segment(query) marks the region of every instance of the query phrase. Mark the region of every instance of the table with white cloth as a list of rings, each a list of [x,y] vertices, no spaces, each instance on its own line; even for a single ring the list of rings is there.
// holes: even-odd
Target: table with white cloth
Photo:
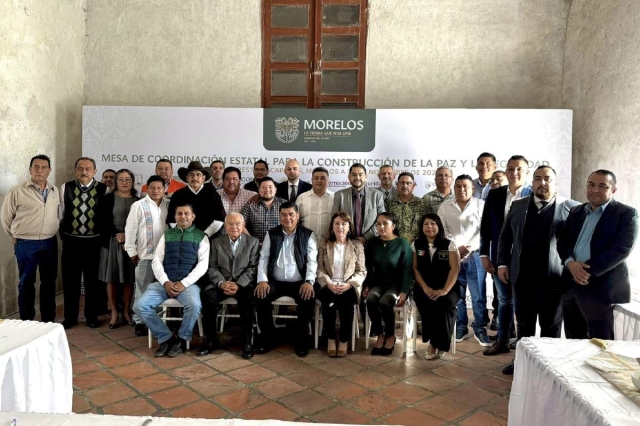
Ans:
[[[0,323],[0,411],[55,413],[71,413],[73,393],[72,365],[68,343],[64,329],[60,324],[13,320],[5,320]]]
[[[614,340],[640,340],[640,302],[635,301],[630,303],[616,305],[613,312],[614,320]]]
[[[601,352],[602,348],[586,340],[573,340],[542,338],[523,338],[517,345],[514,374],[509,403],[509,426],[527,425],[555,426],[568,425],[574,426],[625,425],[640,425],[640,407],[622,393],[612,384],[607,381],[594,369],[585,363],[587,359]],[[610,352],[632,357],[640,357],[640,342],[616,341],[607,341]]]

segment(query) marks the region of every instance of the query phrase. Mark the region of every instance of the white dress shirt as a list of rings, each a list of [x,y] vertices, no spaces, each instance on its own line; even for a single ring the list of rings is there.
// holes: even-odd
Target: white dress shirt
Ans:
[[[125,240],[124,249],[130,257],[138,256],[140,260],[152,260],[156,248],[167,227],[166,223],[169,201],[163,198],[159,205],[148,196],[136,202],[132,205],[126,221],[125,230]],[[147,221],[148,217],[151,223],[149,228]]]
[[[333,271],[333,275],[330,279],[335,283],[339,283],[344,282],[344,261],[346,244],[339,244],[335,243],[334,246]]]
[[[469,251],[474,251],[479,249],[480,243],[480,229],[482,214],[484,206],[484,201],[472,196],[463,211],[455,199],[443,203],[438,210],[438,215],[443,223],[445,235],[459,247],[466,246]]]
[[[329,228],[334,197],[334,192],[327,190],[320,198],[311,190],[300,195],[296,200],[296,204],[299,210],[301,224],[314,232],[315,236],[326,241],[329,235]]]
[[[315,284],[317,269],[317,262],[318,252],[316,238],[312,232],[307,245],[307,254],[306,275],[304,279],[298,270],[294,255],[295,248],[294,243],[295,231],[289,236],[283,231],[284,238],[282,247],[272,273],[273,277],[277,280],[286,282],[305,281]],[[270,253],[270,240],[269,233],[267,233],[263,242],[260,254],[257,281],[268,281],[268,268]]]
[[[207,272],[209,264],[210,244],[209,239],[205,237],[201,240],[198,251],[198,262],[194,268],[185,278],[180,281],[185,288],[195,283]],[[154,275],[159,283],[163,285],[170,280],[165,272],[163,263],[165,254],[165,238],[163,234],[157,246],[153,257],[152,268]]]
[[[522,186],[516,190],[515,194],[512,194],[509,188],[507,188],[507,194],[504,213],[505,217],[506,217],[512,203],[514,201],[521,198],[521,194],[524,187],[525,186]]]

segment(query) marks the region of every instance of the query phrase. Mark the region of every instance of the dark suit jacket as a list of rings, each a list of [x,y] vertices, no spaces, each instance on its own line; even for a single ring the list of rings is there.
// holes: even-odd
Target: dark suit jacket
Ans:
[[[210,250],[210,257],[208,273],[208,281],[204,291],[216,287],[222,281],[230,281],[234,282],[240,286],[244,287],[256,284],[257,271],[259,259],[260,247],[258,239],[254,237],[246,235],[242,235],[234,257],[228,235],[221,235],[211,241]]]
[[[508,185],[490,190],[486,198],[481,222],[480,237],[480,256],[489,256],[491,262],[495,264],[497,260],[498,244],[505,217],[504,209],[506,204]],[[521,195],[523,198],[531,194],[531,186],[526,185],[523,189]]]
[[[512,283],[517,282],[521,263],[525,263],[528,259],[520,259],[523,248],[523,239],[524,227],[531,203],[532,194],[527,197],[519,199],[513,202],[505,220],[500,236],[498,245],[497,266],[503,265],[509,267],[509,278]],[[563,270],[563,266],[556,249],[557,239],[571,208],[579,204],[579,202],[556,195],[554,207],[554,214],[549,234],[538,236],[549,242],[549,269],[547,273],[550,279],[548,283],[551,288],[562,288],[561,278]],[[537,214],[536,210],[530,214]]]
[[[564,276],[572,282],[576,296],[587,293],[594,295],[604,304],[609,303],[628,303],[630,299],[630,284],[627,265],[625,261],[632,250],[638,234],[638,214],[635,209],[612,199],[599,219],[592,236],[590,246],[591,258],[585,262],[590,267],[587,271],[591,276],[588,284],[583,286],[573,282],[570,272],[566,269]],[[563,230],[557,244],[558,251],[563,264],[570,257],[574,257],[574,248],[584,223],[587,213],[585,209],[586,203],[573,208],[570,212]]]
[[[289,189],[290,185],[288,180],[278,184],[277,187],[276,196],[288,201],[289,199]],[[312,186],[310,183],[300,180],[299,179],[297,191],[297,196],[299,196],[303,193],[312,190]]]

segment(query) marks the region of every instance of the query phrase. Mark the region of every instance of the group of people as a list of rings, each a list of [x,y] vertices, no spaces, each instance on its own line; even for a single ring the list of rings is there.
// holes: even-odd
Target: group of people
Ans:
[[[538,166],[531,180],[528,161],[522,156],[511,156],[504,171],[496,171],[496,158],[486,151],[477,158],[478,177],[456,176],[447,166],[436,169],[435,188],[421,198],[413,194],[417,184],[411,172],[396,173],[390,165],[379,169],[380,187],[367,187],[367,170],[362,164],[351,164],[348,176],[351,187],[335,192],[328,190],[330,173],[320,166],[313,170],[311,183],[300,180],[300,163],[290,159],[285,166],[286,180],[277,184],[269,175],[269,165],[261,159],[254,164],[254,179],[242,187],[241,171],[216,159],[208,168],[195,161],[177,171],[182,182],[174,179],[172,162],[160,159],[138,198],[131,170],[104,171],[102,183],[95,180],[96,163],[86,156],[75,161],[75,178],[58,189],[47,180],[51,167],[49,158],[41,154],[30,160],[30,181],[9,191],[1,210],[1,224],[14,243],[20,273],[19,304],[21,320],[34,319],[36,269],[40,272],[40,308],[42,321],[55,321],[55,281],[57,274],[57,233],[61,236],[65,329],[77,324],[82,279],[85,291],[85,315],[87,326],[98,327],[103,281],[111,310],[110,328],[123,322],[135,326],[135,335],[145,335],[148,327],[160,343],[155,356],[182,354],[202,310],[206,340],[196,353],[204,356],[219,346],[215,321],[224,299],[236,299],[243,332],[243,358],[267,352],[275,346],[272,302],[285,295],[296,300],[295,351],[301,358],[308,353],[309,326],[318,299],[321,305],[328,355],[345,357],[356,305],[363,303],[371,320],[371,335],[378,338],[371,354],[391,355],[396,341],[394,309],[412,300],[422,316],[422,341],[428,342],[425,359],[437,359],[449,350],[454,324],[456,342],[468,337],[467,290],[471,297],[473,335],[487,356],[509,352],[514,322],[518,338],[534,335],[538,318],[542,336],[559,337],[563,318],[567,338],[613,338],[613,304],[629,302],[630,286],[625,261],[635,242],[638,225],[638,211],[612,199],[617,187],[614,173],[596,169],[587,180],[587,203],[581,204],[557,195],[557,174],[551,166]],[[184,307],[183,322],[176,336],[157,315],[157,307],[169,298],[176,298]],[[493,322],[489,319],[486,296],[486,274],[492,274],[494,289]],[[497,327],[497,337],[493,343],[486,330]],[[336,312],[342,325],[336,332]],[[260,333],[254,333],[254,316]]]

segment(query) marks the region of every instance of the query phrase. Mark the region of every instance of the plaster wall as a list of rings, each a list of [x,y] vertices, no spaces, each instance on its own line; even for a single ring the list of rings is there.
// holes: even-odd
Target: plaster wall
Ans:
[[[193,106],[224,107],[261,107],[261,27],[261,0],[232,1],[228,0],[89,0],[87,14],[85,93],[87,105]]]
[[[57,185],[72,177],[73,160],[81,153],[81,110],[83,102],[84,71],[83,56],[83,40],[85,31],[84,10],[85,0],[46,1],[36,0],[3,0],[0,4],[0,153],[0,204],[9,188],[16,184],[25,182],[29,177],[28,170],[30,158],[41,153],[49,155],[52,161],[52,172],[49,179]],[[17,287],[18,281],[17,266],[10,239],[4,232],[0,232],[0,317],[17,310]]]
[[[477,0],[472,2],[465,0],[370,0],[366,79],[366,108],[556,108],[560,106],[565,33],[571,0]]]
[[[563,81],[562,108],[574,109],[572,193],[577,200],[586,201],[585,185],[591,171],[602,168],[613,171],[617,175],[618,189],[613,197],[640,210],[640,192],[637,186],[640,179],[640,103],[640,50],[640,2],[633,0],[622,0],[613,2],[592,0],[574,0],[568,23]],[[636,248],[627,262],[631,269],[632,279],[636,284],[636,294],[640,295],[640,249]]]

